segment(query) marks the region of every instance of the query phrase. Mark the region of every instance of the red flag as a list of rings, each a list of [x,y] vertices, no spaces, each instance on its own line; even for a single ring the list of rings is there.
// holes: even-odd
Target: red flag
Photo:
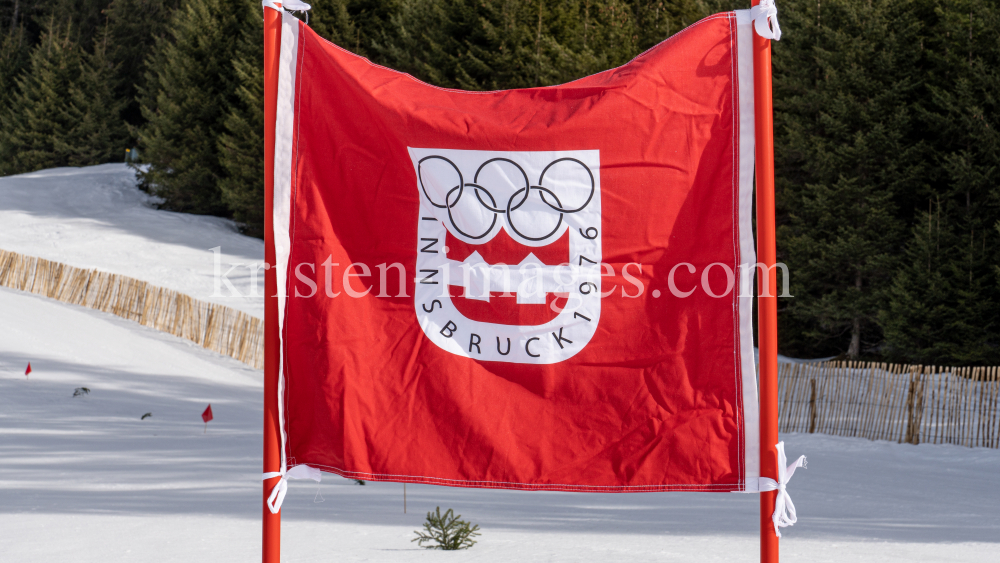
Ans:
[[[376,65],[328,43],[288,13],[283,16],[275,160],[275,238],[282,334],[281,385],[283,459],[358,479],[420,482],[456,486],[593,491],[756,491],[758,472],[757,419],[750,288],[755,260],[751,224],[754,133],[750,17],[743,11],[709,17],[618,68],[559,86],[495,92],[467,92],[437,88]]]
[[[29,362],[25,371],[26,378],[32,371],[32,370],[30,362]]]
[[[213,415],[210,403],[201,415],[203,420],[206,424],[213,419]]]

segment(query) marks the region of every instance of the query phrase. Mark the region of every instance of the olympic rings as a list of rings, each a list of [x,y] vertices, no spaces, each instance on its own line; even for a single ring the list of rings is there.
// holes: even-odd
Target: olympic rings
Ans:
[[[531,185],[524,169],[511,159],[499,157],[490,159],[479,166],[471,183],[466,183],[460,169],[450,160],[438,154],[422,158],[418,163],[418,180],[422,193],[430,204],[437,208],[447,210],[449,221],[456,232],[470,239],[476,240],[484,238],[495,228],[498,215],[505,215],[505,221],[510,230],[526,240],[537,242],[544,240],[556,234],[562,226],[564,215],[579,212],[588,206],[596,192],[596,183],[592,171],[580,160],[569,157],[559,158],[548,164],[540,174],[538,185]],[[590,180],[590,192],[585,202],[575,209],[564,208],[554,191],[544,185],[545,176],[553,166],[562,162],[576,163],[586,171]],[[531,237],[522,232],[514,225],[514,212],[527,203],[532,191],[537,191],[542,202],[552,210],[560,213],[555,228],[546,235],[539,237]],[[479,182],[479,177],[485,167],[494,162],[503,162],[512,165],[517,169],[524,181],[523,187],[516,190],[503,207],[498,207],[496,200],[491,192]],[[457,225],[453,211],[465,193],[466,187],[470,189],[479,205],[485,210],[493,214],[490,226],[480,234],[471,234],[464,231]],[[458,181],[445,193],[444,203],[434,202],[424,185],[423,170],[424,162],[433,159],[439,160],[448,164],[454,170]],[[483,198],[484,193],[489,203]]]

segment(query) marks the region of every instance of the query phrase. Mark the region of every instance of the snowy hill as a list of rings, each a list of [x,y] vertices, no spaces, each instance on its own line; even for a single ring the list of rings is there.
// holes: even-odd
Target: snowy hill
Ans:
[[[178,291],[202,300],[223,304],[261,318],[263,314],[263,269],[257,296],[251,296],[251,273],[247,264],[263,262],[263,241],[239,234],[231,221],[219,218],[161,211],[153,208],[153,198],[137,189],[134,172],[124,164],[107,164],[82,168],[59,168],[0,178],[0,248],[85,268],[94,268],[125,275]],[[216,296],[214,286],[215,256],[210,249],[221,246],[221,272],[226,273],[232,264],[245,264],[232,270],[228,277],[241,296],[234,296],[224,285]]]
[[[260,556],[261,372],[182,340],[100,312],[0,287],[0,538],[0,561],[48,563],[58,561],[253,561]],[[402,514],[402,484],[370,483],[363,487],[327,474],[323,483],[293,481],[283,509],[283,551],[287,561],[421,561],[538,562],[757,561],[757,499],[756,495],[676,493],[600,494],[480,490],[408,485],[408,513]],[[782,539],[783,561],[1000,562],[1000,451],[929,445],[916,446],[818,435],[784,435],[789,455],[809,454],[809,469],[797,472],[789,487],[800,521]],[[225,263],[261,260],[263,243],[237,234],[229,221],[154,210],[124,165],[108,165],[0,178],[0,248],[125,274],[260,315],[262,299],[212,298],[212,246],[223,246]],[[447,553],[424,550],[409,542],[428,510],[450,507],[482,528],[480,542],[467,552]],[[215,415],[205,434],[199,414],[211,402]],[[249,274],[229,277],[241,291],[249,287]],[[73,397],[74,390],[83,386],[91,393]],[[29,360],[34,372],[22,375]]]

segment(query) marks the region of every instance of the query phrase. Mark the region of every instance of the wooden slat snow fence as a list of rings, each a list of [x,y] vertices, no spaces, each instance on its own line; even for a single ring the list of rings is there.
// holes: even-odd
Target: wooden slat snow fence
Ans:
[[[208,349],[227,355],[258,369],[263,369],[263,322],[259,319],[225,306],[204,302],[178,292],[156,286],[125,276],[94,270],[82,269],[43,259],[0,250],[0,286],[26,291],[65,302],[106,312],[191,341]]]
[[[997,407],[1000,388],[1000,367],[951,367],[852,362],[815,363],[781,364],[779,368],[779,427],[782,432],[813,432],[914,444],[927,443],[997,448],[1000,444],[1000,418]]]

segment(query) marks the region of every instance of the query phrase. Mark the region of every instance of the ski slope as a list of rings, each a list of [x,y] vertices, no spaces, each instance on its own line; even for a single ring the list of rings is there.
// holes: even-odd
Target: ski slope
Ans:
[[[155,210],[155,199],[137,188],[134,171],[123,164],[106,164],[81,168],[59,168],[0,178],[0,248],[84,268],[93,268],[125,275],[184,293],[199,299],[230,306],[259,318],[263,318],[263,269],[259,274],[259,288],[253,293],[250,264],[263,262],[263,241],[239,234],[233,222],[221,218]],[[214,247],[220,247],[220,273],[227,274],[236,292],[223,284],[216,292]]]
[[[99,312],[0,287],[0,491],[0,560],[13,562],[184,561],[245,562],[259,557],[262,374],[190,343]],[[651,561],[757,561],[756,495],[679,493],[633,494],[534,493],[408,485],[407,514],[403,514],[402,484],[370,483],[364,487],[328,474],[322,484],[293,480],[283,511],[283,552],[287,561],[451,562],[564,561],[640,562]],[[801,520],[782,539],[784,561],[922,561],[1000,561],[1000,451],[929,445],[916,446],[815,435],[785,436],[789,455],[809,454],[809,469],[796,473],[789,487]],[[480,542],[470,550],[453,554],[421,549],[410,542],[426,511],[449,506],[482,528]],[[206,434],[199,413],[211,402],[215,416]],[[77,387],[89,387],[90,395],[72,396]],[[29,360],[34,372],[26,379],[22,372]]]

